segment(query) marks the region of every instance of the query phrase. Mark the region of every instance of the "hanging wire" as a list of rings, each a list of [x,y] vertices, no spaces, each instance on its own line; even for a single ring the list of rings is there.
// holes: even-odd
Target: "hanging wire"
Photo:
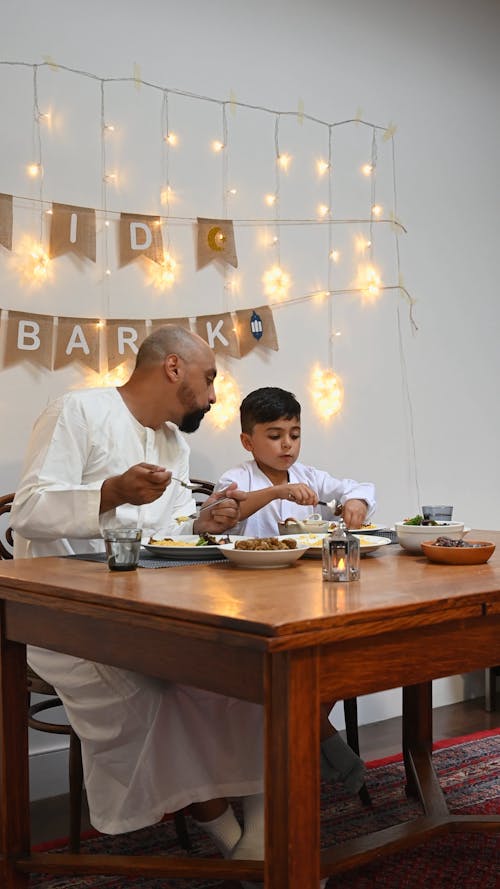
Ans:
[[[43,240],[44,219],[43,200],[43,187],[44,173],[42,153],[41,118],[41,113],[38,100],[38,65],[33,65],[33,137],[34,153],[38,170],[38,187],[40,207],[39,234],[40,245]]]

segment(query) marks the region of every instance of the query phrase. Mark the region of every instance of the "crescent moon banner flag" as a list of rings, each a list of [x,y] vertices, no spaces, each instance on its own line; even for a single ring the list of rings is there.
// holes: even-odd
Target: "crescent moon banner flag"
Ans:
[[[235,244],[233,222],[226,219],[217,219],[197,218],[197,266],[198,270],[212,262],[218,262],[224,264],[229,264],[237,269],[238,263]]]

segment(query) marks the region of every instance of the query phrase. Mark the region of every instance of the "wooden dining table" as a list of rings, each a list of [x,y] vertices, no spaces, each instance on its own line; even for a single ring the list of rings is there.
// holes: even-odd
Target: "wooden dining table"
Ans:
[[[471,531],[468,536],[496,542],[498,548],[488,563],[476,566],[450,566],[430,563],[425,556],[406,553],[398,545],[387,546],[361,560],[361,579],[351,584],[323,582],[320,560],[303,558],[291,567],[272,570],[241,569],[224,562],[116,573],[103,564],[53,557],[0,562],[0,713],[2,742],[0,754],[0,885],[6,889],[27,889],[30,871],[51,874],[126,874],[130,876],[263,880],[267,889],[318,889],[320,877],[358,867],[384,855],[423,843],[451,831],[500,831],[500,815],[451,815],[432,766],[432,679],[466,672],[500,662],[500,531]],[[132,856],[30,852],[28,757],[26,698],[26,644],[31,644],[263,704],[264,711],[266,822],[265,862],[197,858],[193,856]],[[320,703],[401,687],[403,700],[402,743],[408,792],[421,798],[422,814],[417,818],[320,851]]]

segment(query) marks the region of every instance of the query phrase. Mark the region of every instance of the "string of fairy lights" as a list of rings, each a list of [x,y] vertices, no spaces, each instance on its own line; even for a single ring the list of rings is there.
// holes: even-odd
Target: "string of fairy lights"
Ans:
[[[43,127],[50,126],[52,110],[43,110],[39,96],[39,71],[46,66],[55,72],[67,72],[96,82],[99,88],[100,108],[100,144],[101,206],[95,210],[102,247],[104,294],[103,315],[109,314],[109,279],[112,273],[110,262],[110,222],[121,214],[110,206],[110,191],[120,182],[120,170],[111,166],[108,148],[119,123],[107,117],[107,89],[110,83],[128,83],[158,92],[160,99],[161,168],[159,172],[158,223],[162,228],[163,254],[161,262],[148,263],[148,282],[161,291],[167,291],[176,285],[183,264],[175,250],[175,229],[195,224],[195,217],[171,212],[177,200],[172,179],[172,152],[179,149],[179,135],[171,126],[171,96],[216,104],[221,110],[220,131],[211,142],[211,150],[221,157],[221,213],[223,219],[231,219],[235,228],[263,227],[268,231],[267,240],[274,262],[261,274],[262,289],[270,307],[276,309],[312,300],[326,302],[328,319],[327,367],[316,365],[311,374],[310,391],[315,408],[322,419],[329,420],[340,411],[343,401],[343,383],[334,367],[335,338],[341,334],[334,326],[334,297],[344,294],[356,294],[373,301],[383,292],[393,292],[406,300],[411,328],[417,330],[413,315],[414,301],[402,282],[398,237],[406,230],[397,217],[397,198],[395,164],[394,125],[382,126],[363,120],[361,114],[348,120],[329,122],[305,113],[302,107],[295,111],[283,111],[238,101],[232,94],[227,101],[149,82],[143,79],[135,66],[133,77],[101,77],[93,73],[56,64],[51,58],[39,63],[0,61],[0,66],[30,67],[33,73],[33,155],[25,169],[29,177],[39,182],[37,198],[12,195],[18,206],[37,209],[40,215],[39,239],[34,242],[24,241],[16,252],[18,258],[26,252],[28,264],[24,263],[22,274],[41,285],[51,277],[51,261],[43,243],[45,215],[52,212],[44,191]],[[227,112],[235,115],[239,108],[270,116],[274,121],[274,190],[263,194],[263,203],[273,215],[249,218],[238,217],[231,212],[237,190],[230,177],[230,130]],[[293,157],[286,147],[281,131],[282,121],[293,117],[300,123],[306,120],[327,130],[328,151],[315,161],[317,177],[325,177],[325,200],[317,205],[315,216],[283,217],[281,211],[282,178],[292,169]],[[366,216],[339,219],[333,214],[334,192],[334,135],[337,129],[347,125],[358,125],[371,130],[371,152],[359,172],[370,181],[370,209]],[[294,296],[292,274],[282,263],[281,232],[291,226],[327,228],[327,247],[324,289],[312,289]],[[366,227],[369,235],[356,233],[354,237],[355,252],[361,257],[357,279],[348,287],[337,287],[333,268],[342,261],[342,254],[335,242],[336,226]],[[394,234],[397,275],[397,283],[384,283],[375,261],[374,239],[375,227],[389,226]],[[378,139],[391,143],[393,212],[387,213],[377,199]],[[236,385],[228,373],[223,373],[218,391],[218,411],[211,412],[214,422],[223,426],[240,401],[235,392]],[[231,310],[233,293],[238,285],[238,277],[226,264],[223,269],[223,299],[226,312]],[[403,381],[411,414],[402,342],[400,306],[397,310]]]

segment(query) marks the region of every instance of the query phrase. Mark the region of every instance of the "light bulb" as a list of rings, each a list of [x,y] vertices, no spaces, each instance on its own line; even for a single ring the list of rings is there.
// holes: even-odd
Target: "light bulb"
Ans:
[[[321,176],[325,174],[328,170],[330,168],[330,164],[326,161],[322,159],[319,159],[316,164],[318,173]]]
[[[291,279],[289,274],[282,270],[277,264],[266,271],[262,279],[264,286],[264,291],[267,296],[279,299],[285,298],[291,285]]]
[[[113,172],[106,173],[103,178],[105,182],[116,183],[118,178],[117,173],[113,171]]]
[[[215,381],[216,401],[212,406],[208,416],[209,421],[215,426],[222,429],[237,416],[241,399],[241,394],[236,382],[229,373],[223,372],[217,376]]]
[[[235,196],[237,193],[237,189],[235,188],[230,188],[228,191],[228,192],[231,196]]]
[[[175,146],[178,142],[178,138],[176,134],[172,132],[170,132],[164,137],[166,142],[171,146]]]
[[[363,175],[367,177],[371,175],[373,171],[373,165],[370,163],[365,163],[361,168],[361,173],[362,171]]]
[[[320,418],[326,421],[329,420],[339,412],[342,406],[343,400],[343,385],[341,380],[330,368],[326,369],[322,369],[318,366],[313,369],[310,380],[310,390],[314,406]]]
[[[37,163],[32,163],[27,166],[27,171],[28,175],[32,178],[36,178],[40,175],[42,171],[41,164]]]
[[[212,140],[212,148],[216,153],[220,152],[225,148],[224,143],[218,140],[214,140],[213,142]]]
[[[340,258],[340,251],[337,249],[332,249],[329,254],[329,258],[335,263],[339,262]]]
[[[317,210],[318,214],[320,217],[324,217],[328,215],[329,213],[329,208],[328,206],[324,204],[319,204]]]
[[[276,200],[276,194],[274,194],[268,193],[270,194],[266,194],[264,199],[266,204],[269,206],[273,206],[275,204]]]
[[[115,126],[112,124],[105,124],[104,126],[104,130],[107,132],[114,132],[115,130]]]
[[[377,204],[376,204],[372,206],[372,214],[377,217],[381,216],[383,209],[381,205]]]
[[[291,161],[291,157],[288,153],[279,154],[277,159],[280,166],[286,172]]]

